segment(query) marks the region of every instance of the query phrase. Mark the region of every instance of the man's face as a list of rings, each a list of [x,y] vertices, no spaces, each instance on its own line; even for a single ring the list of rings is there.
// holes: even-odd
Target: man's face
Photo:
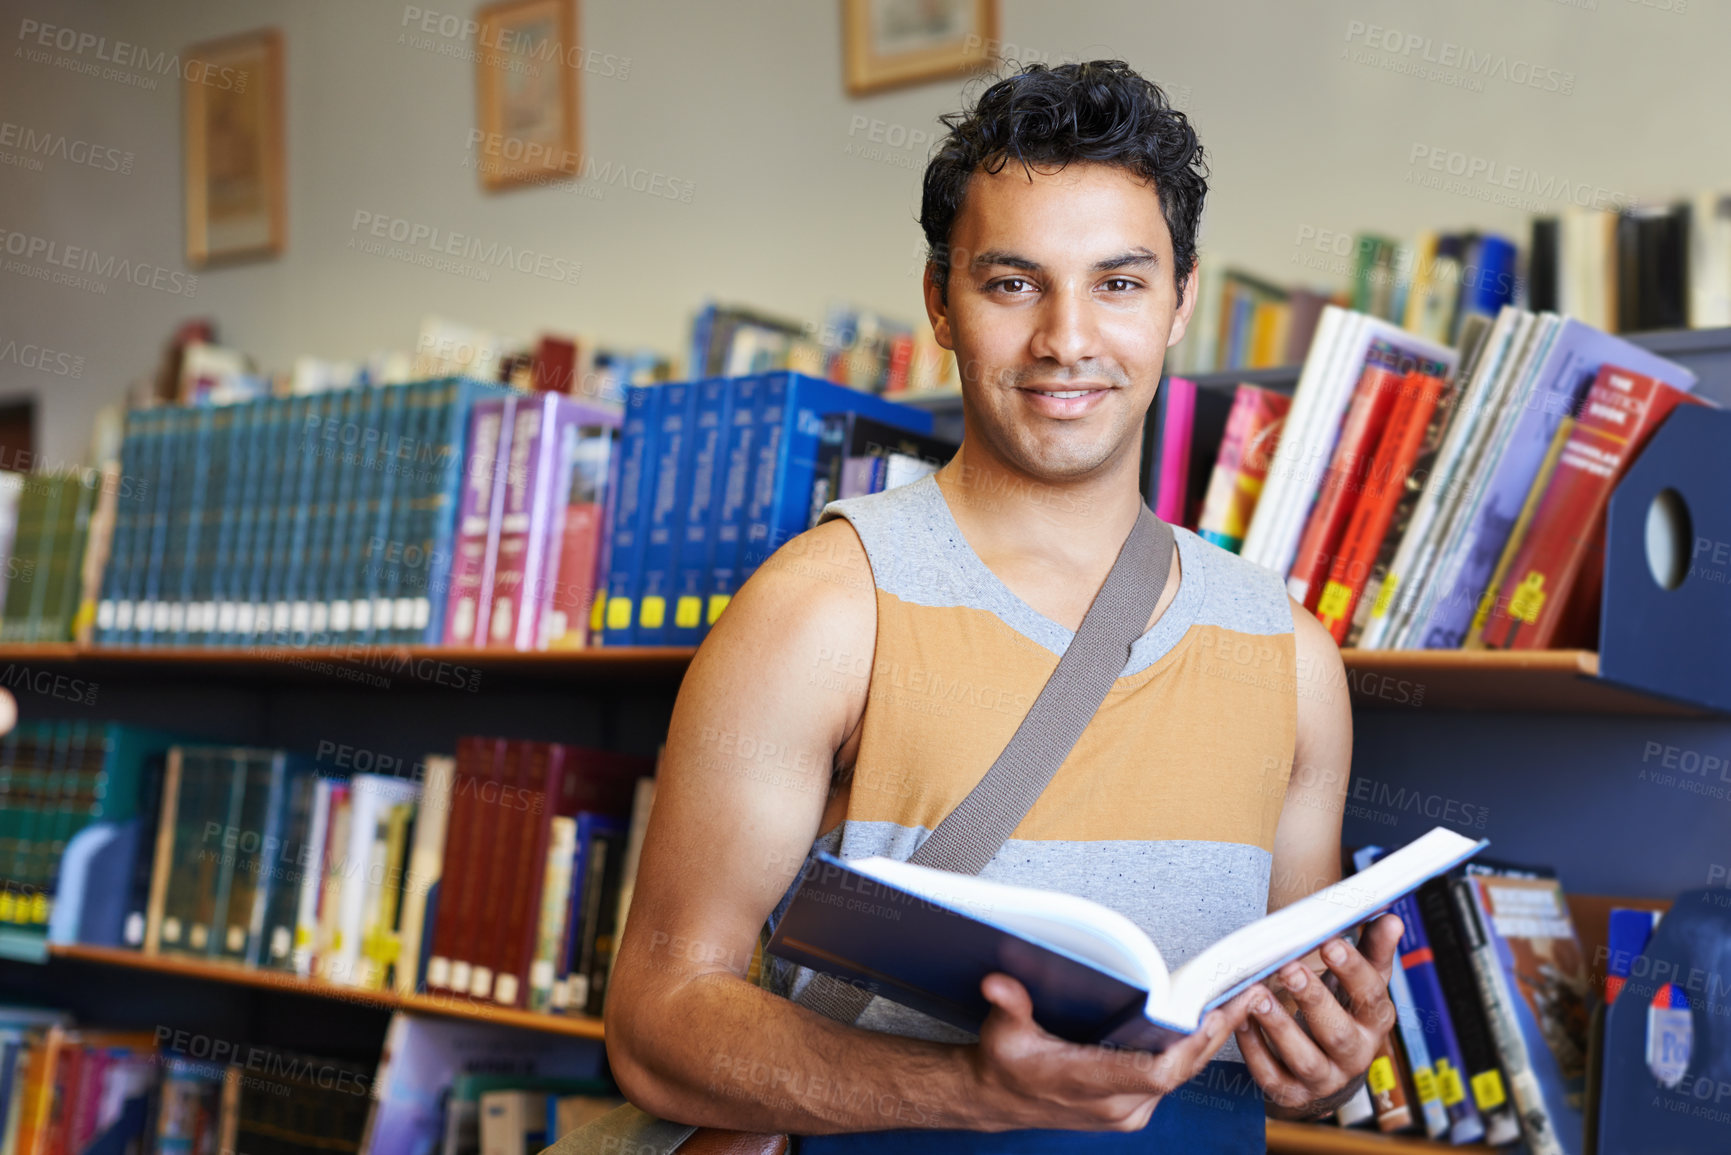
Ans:
[[[1013,160],[995,174],[974,173],[951,236],[951,266],[947,302],[941,300],[928,271],[925,297],[938,342],[955,352],[970,410],[970,434],[984,439],[998,458],[1025,475],[1052,482],[1082,479],[1138,447],[1137,432],[1156,391],[1166,348],[1181,337],[1196,296],[1192,282],[1181,309],[1176,302],[1171,239],[1153,186],[1121,168],[1089,163],[1033,175]]]

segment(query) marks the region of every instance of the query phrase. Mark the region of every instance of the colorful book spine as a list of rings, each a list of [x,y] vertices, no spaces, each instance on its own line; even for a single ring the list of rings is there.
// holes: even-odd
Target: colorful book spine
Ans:
[[[1650,377],[1606,365],[1595,379],[1536,509],[1526,539],[1514,557],[1502,586],[1479,634],[1490,648],[1543,649],[1554,643],[1577,585],[1597,587],[1597,576],[1583,572],[1592,537],[1600,530],[1613,489],[1654,432],[1676,406],[1701,400]]]
[[[529,550],[535,527],[536,497],[545,460],[554,445],[549,419],[548,394],[520,401],[514,410],[507,454],[507,468],[496,548],[491,602],[487,614],[485,645],[512,648],[522,603],[533,596],[528,579]]]
[[[1437,1096],[1449,1120],[1449,1141],[1456,1145],[1481,1141],[1485,1133],[1484,1121],[1467,1089],[1464,1061],[1423,919],[1413,896],[1407,895],[1392,907],[1404,926],[1399,948],[1399,966],[1406,980],[1434,1072]]]
[[[579,425],[571,447],[570,476],[564,497],[565,509],[549,603],[546,633],[546,647],[556,649],[578,649],[591,644],[593,619],[605,595],[602,587],[607,509],[611,491],[609,480],[617,449],[618,418],[611,415],[607,423]]]
[[[1192,434],[1195,414],[1195,383],[1187,378],[1169,377],[1163,387],[1167,394],[1162,425],[1155,512],[1162,520],[1174,525],[1183,525],[1188,515],[1188,484]]]
[[[1241,384],[1236,389],[1223,440],[1209,482],[1198,523],[1198,535],[1230,552],[1238,552],[1261,493],[1291,398],[1256,386]]]
[[[1439,1090],[1436,1071],[1421,1015],[1414,999],[1404,964],[1398,959],[1391,972],[1389,987],[1390,997],[1396,1013],[1396,1026],[1425,1131],[1430,1138],[1437,1139],[1448,1133],[1450,1120]],[[1368,846],[1354,853],[1354,869],[1365,869],[1387,853],[1382,847]],[[1403,946],[1409,932],[1403,929]]]
[[[459,511],[443,640],[449,646],[483,645],[481,606],[491,607],[493,564],[496,558],[516,399],[507,397],[478,401],[470,416],[469,456],[465,466],[463,497]]]

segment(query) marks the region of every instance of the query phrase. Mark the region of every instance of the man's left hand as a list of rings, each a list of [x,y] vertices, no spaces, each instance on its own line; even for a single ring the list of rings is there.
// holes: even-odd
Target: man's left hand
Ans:
[[[1395,1012],[1387,990],[1403,925],[1397,917],[1387,914],[1367,926],[1358,948],[1341,938],[1329,942],[1320,951],[1327,974],[1315,974],[1301,961],[1290,964],[1276,974],[1296,1005],[1292,1012],[1270,991],[1235,1035],[1250,1071],[1280,1115],[1296,1118],[1314,1116],[1335,1108],[1351,1094],[1367,1070],[1382,1039],[1395,1024]]]

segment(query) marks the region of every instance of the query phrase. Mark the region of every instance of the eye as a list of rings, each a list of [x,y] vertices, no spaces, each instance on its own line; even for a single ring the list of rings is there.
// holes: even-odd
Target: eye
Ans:
[[[1032,290],[1033,286],[1029,279],[1018,277],[1006,277],[994,282],[988,286],[989,291],[1020,295]]]
[[[1113,277],[1104,282],[1104,287],[1113,292],[1122,292],[1135,290],[1140,287],[1139,283],[1129,278]]]

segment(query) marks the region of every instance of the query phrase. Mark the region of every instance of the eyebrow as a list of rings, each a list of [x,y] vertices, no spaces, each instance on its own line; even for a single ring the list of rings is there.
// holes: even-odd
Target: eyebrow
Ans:
[[[1144,248],[1138,248],[1124,253],[1095,262],[1091,269],[1097,272],[1113,271],[1132,268],[1145,269],[1158,267],[1159,261],[1157,255]],[[1029,272],[1041,272],[1044,268],[1039,262],[1012,252],[1004,251],[988,251],[977,254],[970,264],[975,269],[997,266],[1007,267]]]

